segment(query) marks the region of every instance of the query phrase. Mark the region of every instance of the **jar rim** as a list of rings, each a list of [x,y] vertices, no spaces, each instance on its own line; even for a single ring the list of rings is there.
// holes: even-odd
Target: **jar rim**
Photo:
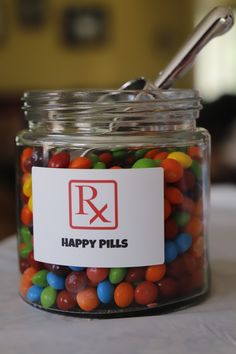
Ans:
[[[173,88],[164,90],[157,88],[158,89],[144,90],[130,90],[108,89],[100,90],[102,89],[69,89],[47,90],[32,90],[24,92],[22,99],[24,102],[24,108],[31,106],[31,107],[35,106],[48,105],[59,103],[63,104],[64,103],[91,104],[95,103],[104,105],[111,104],[111,98],[117,103],[144,102],[151,101],[157,102],[181,100],[182,99],[191,99],[196,100],[200,99],[199,91],[195,89],[181,89]]]

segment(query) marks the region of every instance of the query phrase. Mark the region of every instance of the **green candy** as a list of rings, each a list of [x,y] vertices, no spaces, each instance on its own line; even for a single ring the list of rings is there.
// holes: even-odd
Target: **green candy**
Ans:
[[[27,258],[29,254],[32,250],[33,249],[32,242],[27,244],[26,245],[25,247],[20,249],[19,253],[21,258]]]
[[[96,154],[92,154],[88,156],[91,161],[92,161],[93,165],[98,162],[99,162],[99,158]]]
[[[29,244],[28,243],[32,244],[32,236],[30,231],[29,228],[25,227],[27,226],[22,226],[20,230],[20,232],[22,239],[23,243]]]
[[[49,286],[48,286],[43,289],[43,290],[40,297],[41,304],[43,307],[43,308],[47,309],[51,307],[55,304],[57,295],[57,291],[53,288]]]
[[[100,161],[96,162],[93,166],[94,169],[106,169],[106,164],[103,162],[98,162]]]
[[[202,169],[200,163],[194,160],[192,160],[192,162],[191,169],[193,173],[197,180],[201,180],[202,178]]]
[[[113,150],[112,155],[114,161],[119,161],[123,159],[127,156],[127,151],[125,150],[116,150],[118,151],[114,151]]]
[[[46,287],[48,285],[47,278],[48,271],[43,269],[44,270],[41,270],[34,274],[34,276],[32,278],[32,283],[35,285],[42,287]]]
[[[135,155],[134,153],[135,159],[138,159],[136,160],[143,158],[145,155],[149,150],[150,149],[142,149],[135,151]]]
[[[153,160],[149,158],[143,158],[138,160],[133,164],[132,168],[148,168],[157,167],[157,165],[155,161],[156,160]]]
[[[113,284],[117,284],[121,282],[124,278],[126,274],[126,268],[111,268],[109,274],[109,281]]]
[[[189,213],[185,212],[175,212],[173,215],[173,217],[175,220],[178,226],[179,227],[183,227],[187,224],[190,219],[190,217],[191,217]]]

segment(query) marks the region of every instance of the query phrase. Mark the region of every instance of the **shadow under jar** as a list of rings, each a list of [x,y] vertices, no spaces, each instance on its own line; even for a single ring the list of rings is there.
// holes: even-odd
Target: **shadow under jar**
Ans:
[[[33,306],[51,311],[90,317],[107,317],[163,313],[199,302],[207,294],[209,287],[209,275],[207,250],[209,178],[209,152],[210,138],[207,130],[195,127],[201,106],[198,92],[193,90],[113,91],[86,91],[66,90],[62,91],[32,91],[24,94],[24,112],[30,128],[19,133],[16,139],[18,155],[17,177],[18,191],[18,242],[20,277],[19,291],[22,298]]]

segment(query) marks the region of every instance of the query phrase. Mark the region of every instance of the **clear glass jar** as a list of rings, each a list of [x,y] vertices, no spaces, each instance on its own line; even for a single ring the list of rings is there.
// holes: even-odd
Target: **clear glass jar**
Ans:
[[[84,91],[66,90],[62,91],[32,91],[24,94],[24,112],[30,128],[19,133],[16,139],[18,155],[17,179],[18,189],[18,242],[20,277],[19,291],[23,299],[34,306],[51,311],[95,317],[119,316],[160,313],[194,304],[206,296],[209,288],[209,272],[207,250],[209,179],[209,154],[210,138],[207,130],[195,127],[201,106],[198,92],[193,90],[111,91]]]

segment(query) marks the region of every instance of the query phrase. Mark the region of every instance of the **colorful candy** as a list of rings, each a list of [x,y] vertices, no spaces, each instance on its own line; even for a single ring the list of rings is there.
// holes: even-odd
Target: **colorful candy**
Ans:
[[[140,309],[157,307],[172,300],[176,302],[180,296],[187,297],[202,289],[205,281],[204,236],[203,209],[202,188],[203,179],[202,166],[203,152],[199,146],[179,147],[166,147],[146,146],[125,148],[120,146],[113,149],[92,149],[83,154],[55,148],[44,155],[43,149],[27,147],[23,149],[20,158],[20,167],[22,175],[20,179],[21,191],[19,254],[19,263],[21,272],[20,289],[20,294],[29,302],[35,303],[45,309],[55,309],[67,312],[95,312],[99,310],[106,311],[123,311],[130,308]],[[56,264],[42,263],[35,260],[33,249],[33,203],[31,170],[33,166],[42,166],[50,168],[91,169],[121,169],[132,168],[162,168],[164,172],[164,198],[163,202],[165,223],[164,234],[164,251],[165,259],[164,264],[147,265],[140,267],[116,267],[112,268],[86,267],[81,264],[68,266]]]

